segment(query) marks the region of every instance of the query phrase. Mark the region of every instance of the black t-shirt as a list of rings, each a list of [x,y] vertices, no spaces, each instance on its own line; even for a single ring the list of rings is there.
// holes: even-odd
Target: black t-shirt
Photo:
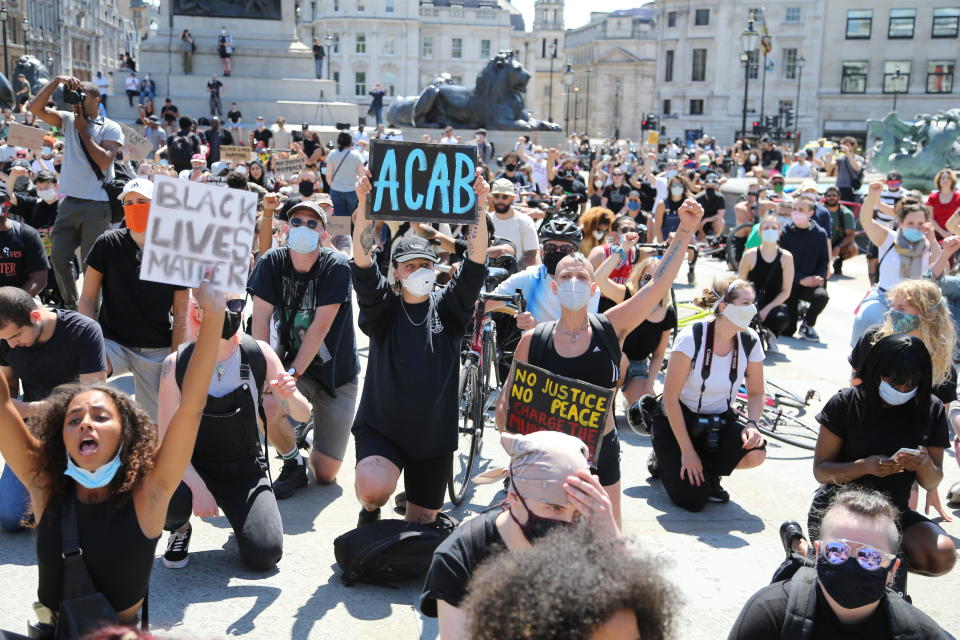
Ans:
[[[171,104],[172,105],[164,105],[161,110],[161,114],[162,118],[166,121],[175,121],[177,117],[178,109],[176,106]]]
[[[728,636],[728,640],[768,640],[779,639],[786,615],[790,581],[773,583],[760,590],[746,603]],[[813,627],[808,637],[817,640],[893,640],[885,608],[881,606],[866,620],[852,624],[841,623],[825,599],[818,584],[816,610]],[[944,631],[928,616],[918,609],[913,608],[914,619],[918,627],[918,637],[931,640],[948,640],[953,638]]]
[[[656,187],[649,184],[645,180],[640,183],[639,191],[641,202],[641,210],[649,213],[649,212],[653,211],[656,201],[657,195],[657,191]]]
[[[439,545],[434,553],[420,599],[420,607],[423,614],[429,617],[437,617],[437,600],[442,600],[455,607],[459,607],[466,595],[469,583],[476,568],[490,556],[505,549],[505,544],[496,527],[496,518],[502,511],[498,509],[493,509],[464,522]]]
[[[263,142],[265,146],[269,147],[271,141],[273,136],[272,131],[268,128],[264,127],[263,129],[255,129],[253,132],[253,137],[255,142]]]
[[[627,184],[623,183],[619,188],[612,184],[606,186],[603,191],[603,197],[607,199],[607,207],[615,213],[618,213],[624,206],[627,198],[633,189]]]
[[[762,152],[761,163],[764,168],[774,170],[778,172],[782,172],[783,162],[783,157],[781,152],[775,148],[773,149],[765,150]]]
[[[874,337],[883,325],[874,325],[867,329],[857,342],[848,358],[849,362],[857,377],[860,377],[862,367],[865,362],[868,353],[874,342]],[[949,378],[939,386],[934,388],[932,392],[945,406],[958,399],[956,390],[958,382],[956,369],[951,366]]]
[[[17,205],[11,208],[11,213],[20,216],[27,224],[35,229],[40,229],[52,227],[55,221],[58,209],[59,200],[55,200],[53,203],[49,203],[41,198],[27,194],[23,194],[17,193]]]
[[[323,59],[325,56],[325,52],[323,46],[318,44],[313,44],[312,49],[313,55],[315,59]]]
[[[677,320],[675,308],[671,305],[667,309],[663,319],[658,322],[646,320],[625,337],[622,349],[630,361],[639,361],[650,357],[659,345],[665,331],[670,331],[677,326]],[[659,372],[650,372],[655,377]]]
[[[235,123],[239,122],[242,117],[242,113],[238,110],[232,110],[228,112],[226,117],[229,121]]]
[[[308,370],[333,397],[336,388],[355,379],[359,371],[359,362],[357,357],[351,301],[352,297],[351,274],[348,260],[341,252],[327,248],[322,248],[310,272],[301,273],[294,270],[287,247],[278,247],[269,250],[258,260],[248,282],[247,291],[274,306],[280,340],[278,351],[285,365],[289,366],[301,346],[303,335],[313,322],[317,308],[333,304],[340,306],[321,347]]]
[[[39,234],[35,229],[26,224],[8,220],[9,229],[0,232],[0,286],[22,287],[26,282],[30,273],[49,270],[49,265],[44,247]]]
[[[172,339],[171,309],[175,292],[186,289],[184,287],[142,280],[139,276],[143,252],[132,238],[129,229],[123,228],[106,232],[96,240],[87,258],[86,266],[94,269],[103,275],[101,288],[102,300],[98,318],[104,337],[127,347],[152,348],[170,347]]]
[[[77,312],[55,308],[57,319],[53,335],[45,342],[29,347],[10,348],[6,341],[0,340],[0,366],[11,367],[23,386],[23,399],[28,402],[40,400],[48,396],[56,386],[76,380],[79,375],[106,371],[108,367],[102,332],[97,322]]]
[[[207,83],[207,88],[211,90],[210,95],[213,96],[220,96],[220,90],[223,86],[223,83],[218,80],[213,80]]]
[[[901,448],[915,448],[919,446],[947,448],[949,444],[947,420],[943,405],[938,398],[931,396],[929,407],[921,411],[917,410],[915,399],[899,406],[883,406],[882,411],[883,420],[869,416],[861,387],[842,389],[828,400],[816,419],[822,425],[844,441],[835,462],[851,462],[875,455],[892,456]],[[884,492],[899,510],[906,509],[916,473],[907,470],[884,477],[865,475],[845,485]]]
[[[515,185],[519,185],[522,187],[528,186],[528,182],[524,174],[518,171],[515,172],[513,176],[509,175],[504,171],[499,173],[495,177],[495,179],[506,179],[511,181]]]
[[[704,210],[704,218],[712,217],[718,213],[721,209],[725,209],[726,205],[725,198],[714,191],[704,190],[704,192],[695,199],[701,205]]]
[[[354,286],[360,311],[358,326],[370,338],[369,357],[362,397],[358,406],[355,424],[368,426],[386,437],[413,460],[428,460],[453,451],[457,448],[458,433],[455,427],[457,419],[457,382],[459,375],[461,340],[473,316],[474,308],[486,275],[486,266],[467,260],[454,272],[451,281],[444,287],[431,293],[429,301],[417,304],[402,303],[402,298],[394,293],[376,265],[361,269],[351,262]],[[430,307],[434,315],[428,318]]]
[[[372,98],[371,108],[377,108],[383,106],[383,100],[386,93],[382,90],[377,91],[372,91],[368,93]]]

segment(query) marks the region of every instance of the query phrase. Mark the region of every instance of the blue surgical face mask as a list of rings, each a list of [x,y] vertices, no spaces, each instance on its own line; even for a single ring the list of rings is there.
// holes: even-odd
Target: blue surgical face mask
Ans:
[[[910,228],[901,228],[904,237],[907,241],[911,243],[921,241],[924,237],[924,233],[920,229]]]
[[[42,155],[44,156],[48,156],[52,154],[52,148],[48,146],[43,146],[42,149]]]
[[[109,462],[92,472],[84,469],[75,464],[69,454],[67,454],[67,467],[63,474],[72,478],[72,479],[82,486],[88,489],[97,489],[106,486],[112,481],[122,464],[120,457],[122,446],[118,450],[116,456]]]
[[[919,326],[920,320],[918,315],[910,314],[894,309],[890,309],[889,315],[894,333],[905,334],[915,330]]]
[[[670,179],[677,175],[677,170],[675,169],[670,169],[666,171],[666,175],[668,179]]]
[[[292,251],[303,254],[307,254],[316,250],[318,246],[320,238],[319,232],[311,230],[305,226],[292,227],[289,232],[287,238],[287,245]]]
[[[878,389],[880,397],[883,401],[890,405],[897,406],[902,405],[914,398],[919,388],[915,388],[907,392],[901,392],[885,381],[881,380]]]

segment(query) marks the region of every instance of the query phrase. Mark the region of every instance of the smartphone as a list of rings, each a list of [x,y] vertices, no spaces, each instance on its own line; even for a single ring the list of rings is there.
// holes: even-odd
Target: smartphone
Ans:
[[[911,455],[916,456],[920,455],[921,453],[918,449],[906,448],[900,448],[892,457],[894,457],[900,454],[907,454]]]

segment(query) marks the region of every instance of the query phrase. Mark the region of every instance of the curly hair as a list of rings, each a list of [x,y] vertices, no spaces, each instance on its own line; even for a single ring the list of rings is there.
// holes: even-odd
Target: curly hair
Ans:
[[[472,577],[468,594],[462,606],[467,616],[468,637],[472,640],[585,640],[620,610],[629,610],[635,614],[641,637],[645,640],[659,640],[669,637],[673,624],[673,612],[677,610],[677,594],[660,574],[660,567],[649,559],[639,556],[625,539],[600,538],[585,524],[555,530],[527,550],[499,553],[479,567]]]
[[[919,325],[916,330],[917,335],[927,348],[933,363],[932,384],[937,387],[945,383],[951,376],[957,338],[954,324],[939,288],[933,283],[927,280],[904,280],[890,289],[887,294],[891,302],[901,295],[905,303],[918,309]],[[880,329],[874,335],[871,344],[875,344],[884,337],[895,334],[889,312],[885,317]]]
[[[602,224],[610,228],[616,215],[610,209],[603,207],[591,207],[581,215],[579,221],[583,234],[583,239],[580,245],[580,251],[587,255],[595,247],[606,242],[598,242],[593,236],[592,232],[598,229]]]
[[[65,496],[74,482],[65,475],[67,453],[63,439],[64,424],[68,407],[75,396],[85,391],[100,391],[109,397],[117,408],[122,429],[121,446],[121,466],[110,485],[111,492],[115,494],[129,494],[153,467],[157,443],[157,431],[150,418],[128,395],[103,383],[86,384],[71,383],[57,386],[46,399],[45,408],[35,423],[35,432],[41,443],[41,448],[37,451],[39,474],[38,482],[48,490],[48,504],[55,505]]]
[[[748,288],[755,291],[753,284],[746,280],[741,279],[734,275],[726,276],[715,278],[711,286],[702,290],[701,296],[694,299],[694,304],[699,307],[706,309],[714,309],[719,302],[724,302],[729,303],[736,299],[744,288]]]

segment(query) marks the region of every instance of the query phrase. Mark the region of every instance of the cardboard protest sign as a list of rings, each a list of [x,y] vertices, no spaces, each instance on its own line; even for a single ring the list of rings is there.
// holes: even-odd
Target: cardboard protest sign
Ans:
[[[222,145],[220,148],[220,156],[222,160],[233,162],[248,162],[251,158],[251,151],[248,147],[240,145]]]
[[[654,130],[647,130],[645,133],[645,143],[649,146],[656,147],[659,143],[659,132]]]
[[[6,142],[8,146],[25,148],[32,150],[40,150],[43,146],[44,130],[34,127],[11,122]]]
[[[558,431],[577,437],[589,448],[591,465],[596,463],[608,412],[613,398],[613,390],[600,387],[581,381],[556,375],[533,365],[516,361],[508,403],[507,431],[524,434],[546,430]]]
[[[273,170],[275,174],[282,174],[288,176],[298,173],[305,168],[305,162],[304,158],[300,156],[296,156],[285,158],[279,158],[275,156],[273,159]]]
[[[254,238],[257,198],[255,193],[157,175],[154,179],[154,197],[151,203],[140,275],[140,279],[191,287],[199,286],[205,267],[214,266],[211,282],[220,290],[236,292],[245,290]]]
[[[372,140],[369,158],[372,190],[367,199],[367,218],[373,220],[385,220],[435,222],[457,224],[474,224],[478,218],[477,200],[473,188],[477,163],[477,145],[447,145],[386,140]]]
[[[124,135],[123,153],[129,159],[140,161],[145,160],[148,156],[153,147],[149,140],[141,134],[129,126],[121,124],[120,125]]]
[[[352,222],[352,216],[343,216],[327,215],[327,231],[332,235],[351,235],[352,231],[351,220]]]

